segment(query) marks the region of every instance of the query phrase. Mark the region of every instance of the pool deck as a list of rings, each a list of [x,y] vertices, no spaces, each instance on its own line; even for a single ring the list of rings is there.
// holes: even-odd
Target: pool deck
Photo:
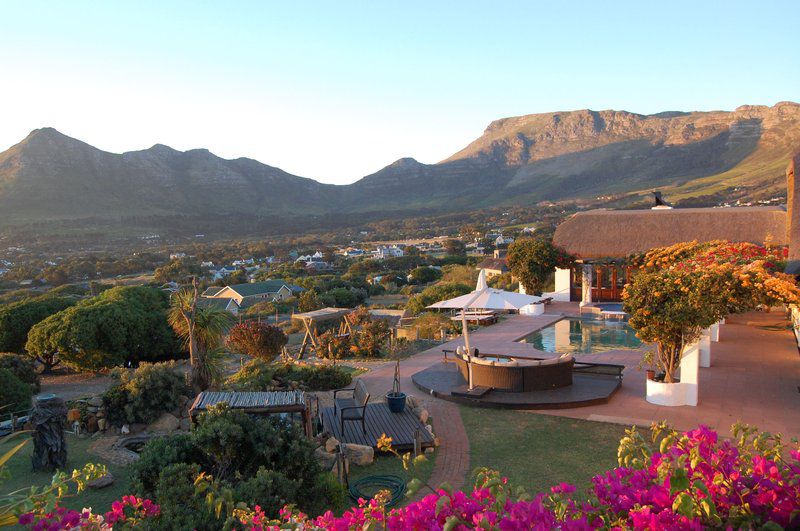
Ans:
[[[620,364],[626,367],[623,384],[606,403],[566,409],[535,409],[530,411],[566,417],[631,425],[647,426],[654,422],[664,420],[677,429],[690,429],[701,424],[714,428],[723,436],[731,436],[730,426],[737,421],[755,425],[763,430],[783,433],[787,441],[792,437],[800,438],[800,357],[795,339],[784,314],[753,312],[745,314],[730,316],[720,330],[720,341],[712,344],[712,367],[700,369],[699,405],[695,406],[666,407],[651,404],[645,401],[645,373],[637,367],[641,360],[641,350],[613,350],[587,355],[587,361]],[[486,353],[501,353],[548,357],[553,355],[536,350],[531,345],[515,341],[568,315],[579,315],[578,303],[553,303],[547,307],[547,314],[538,316],[511,316],[500,323],[479,330],[471,334],[471,344]],[[464,342],[459,338],[418,354],[401,364],[404,385],[410,390],[410,376],[441,361],[441,349],[453,350]]]

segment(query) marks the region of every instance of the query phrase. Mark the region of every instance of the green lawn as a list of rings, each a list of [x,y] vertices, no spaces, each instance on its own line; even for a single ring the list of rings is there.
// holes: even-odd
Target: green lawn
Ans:
[[[472,469],[484,466],[498,470],[514,484],[522,486],[534,492],[543,491],[561,482],[571,483],[581,490],[589,487],[591,477],[617,465],[616,454],[619,440],[623,436],[625,427],[619,425],[579,420],[520,411],[486,409],[461,406],[460,410],[470,443],[470,465]]]
[[[93,441],[89,438],[81,439],[68,434],[67,438],[68,460],[66,472],[70,472],[74,469],[81,469],[86,463],[105,464],[116,480],[111,486],[98,490],[92,490],[88,489],[79,494],[75,494],[74,483],[71,487],[71,496],[63,500],[62,505],[78,510],[87,507],[92,507],[95,512],[104,513],[110,509],[111,502],[130,492],[130,480],[125,467],[110,464],[93,455],[88,454],[87,450]],[[52,473],[32,473],[30,458],[33,448],[32,440],[8,461],[7,466],[9,477],[0,483],[0,488],[4,494],[34,485],[41,486],[51,483]],[[22,440],[17,438],[7,442],[0,443],[0,455]]]
[[[401,477],[408,483],[412,478],[416,477],[425,482],[429,480],[432,472],[436,456],[436,453],[430,455],[426,455],[426,461],[414,469],[414,467],[409,471],[404,470],[400,458],[393,455],[377,455],[373,464],[366,466],[351,466],[349,479],[351,482],[366,476],[375,475],[395,475]],[[429,489],[422,487],[421,493],[430,493]],[[405,505],[402,501],[400,505]]]

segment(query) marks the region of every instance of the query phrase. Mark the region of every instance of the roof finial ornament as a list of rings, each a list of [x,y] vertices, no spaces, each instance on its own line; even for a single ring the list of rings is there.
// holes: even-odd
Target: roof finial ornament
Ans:
[[[653,194],[655,201],[655,205],[651,208],[654,210],[659,209],[672,209],[672,204],[663,199],[661,191],[653,191],[651,193]]]

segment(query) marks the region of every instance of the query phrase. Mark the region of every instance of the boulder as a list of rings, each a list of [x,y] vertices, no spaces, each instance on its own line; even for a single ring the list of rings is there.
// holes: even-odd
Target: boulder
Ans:
[[[433,454],[435,450],[434,447],[426,447],[424,451],[425,454]]]
[[[104,418],[98,418],[97,421],[98,430],[101,431],[105,431],[107,427],[107,420]]]
[[[422,409],[419,413],[419,419],[424,425],[428,422],[429,417],[429,413],[426,409]]]
[[[191,420],[188,418],[181,418],[180,421],[179,429],[183,431],[190,431],[192,426]]]
[[[67,419],[69,423],[74,422],[78,420],[80,420],[81,415],[80,410],[74,408],[69,410],[67,414]]]
[[[360,465],[362,466],[371,464],[374,460],[374,450],[371,446],[352,444],[346,444],[344,447],[344,454],[349,460],[351,464]]]
[[[104,488],[109,486],[113,484],[115,480],[114,476],[108,471],[106,474],[96,479],[90,481],[86,483],[87,487],[95,490]]]
[[[134,423],[130,425],[130,433],[134,433],[134,434],[143,432],[147,429],[147,425],[142,423]]]
[[[189,397],[184,395],[180,395],[178,401],[180,407],[182,408],[188,404],[190,405],[192,404],[189,404],[190,399]]]
[[[127,434],[131,433],[131,430],[129,425],[124,423],[120,429],[120,433],[123,434]]]
[[[175,416],[169,413],[163,413],[158,419],[147,426],[146,431],[151,432],[163,432],[167,433],[175,431],[180,427],[180,420]]]
[[[413,409],[417,408],[420,404],[418,398],[412,395],[408,395],[406,399],[406,403],[409,408]]]
[[[325,443],[325,450],[330,453],[331,453],[335,452],[339,444],[339,442],[336,438],[332,437],[330,437]]]
[[[102,406],[103,404],[103,400],[101,396],[92,396],[87,402],[88,406],[98,408]]]
[[[98,412],[99,411],[99,407],[92,406],[88,406],[87,408],[87,412],[93,414]]]
[[[95,416],[99,419],[100,418],[105,418],[106,414],[105,409],[101,408],[96,412]]]
[[[94,415],[90,415],[87,419],[86,424],[87,431],[90,433],[94,433],[97,432],[99,428],[97,419]]]
[[[314,455],[319,462],[321,466],[324,470],[329,470],[335,465],[336,461],[336,455],[328,452],[326,450],[324,447],[320,446],[315,450]]]

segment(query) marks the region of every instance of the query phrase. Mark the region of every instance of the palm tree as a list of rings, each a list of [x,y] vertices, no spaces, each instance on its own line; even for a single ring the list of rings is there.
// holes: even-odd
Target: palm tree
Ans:
[[[224,310],[198,307],[199,293],[199,286],[196,278],[192,278],[192,285],[190,289],[185,288],[173,294],[168,315],[168,321],[177,334],[184,340],[189,349],[191,370],[190,375],[190,383],[194,392],[200,392],[209,388],[218,372],[218,365],[220,361],[219,346],[223,337],[233,320],[231,314]]]

